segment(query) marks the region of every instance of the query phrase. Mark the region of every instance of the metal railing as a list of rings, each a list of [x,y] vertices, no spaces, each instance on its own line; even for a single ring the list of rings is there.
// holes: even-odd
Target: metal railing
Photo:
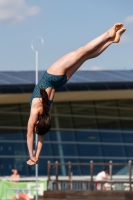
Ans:
[[[104,183],[108,183],[110,186],[110,190],[113,190],[113,186],[116,184],[124,184],[128,186],[128,190],[131,191],[132,189],[132,167],[133,163],[130,161],[127,162],[129,163],[114,163],[111,161],[108,163],[95,163],[92,161],[91,161],[88,163],[70,163],[72,162],[64,163],[59,163],[56,161],[55,163],[51,163],[49,160],[47,164],[48,168],[48,189],[53,190],[60,190],[69,189],[71,190],[76,188],[77,189],[85,189],[92,190],[92,192],[95,188],[96,182],[94,178],[94,167],[97,166],[108,166],[109,168],[109,175],[110,179],[105,180],[107,181],[102,181],[102,186]],[[90,171],[90,178],[87,180],[81,180],[80,177],[76,180],[73,179],[72,166],[88,166]],[[128,175],[127,179],[121,180],[113,180],[113,173],[112,175],[113,170],[113,166],[127,166],[128,168]],[[59,166],[67,166],[68,168],[68,180],[60,180],[59,177]],[[55,166],[55,178],[53,179],[51,179],[51,167]]]

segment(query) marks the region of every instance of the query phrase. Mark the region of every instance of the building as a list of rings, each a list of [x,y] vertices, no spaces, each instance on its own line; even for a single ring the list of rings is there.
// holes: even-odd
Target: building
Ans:
[[[57,91],[54,99],[54,103],[52,115],[52,129],[46,136],[44,145],[41,154],[39,162],[39,175],[43,176],[47,174],[47,161],[56,162],[54,161],[65,162],[89,162],[93,159],[93,162],[108,162],[111,160],[114,162],[126,162],[133,159],[132,151],[133,153],[133,71],[77,71],[68,82]],[[35,174],[35,167],[26,165],[26,161],[29,157],[26,142],[26,128],[30,109],[29,100],[35,84],[35,72],[31,71],[22,71],[17,72],[0,72],[0,144],[0,176],[7,176],[11,174],[11,168],[17,168],[21,176],[30,176]],[[72,169],[74,175],[89,175],[89,169],[83,166],[79,166]],[[126,174],[126,169],[121,166],[116,166],[113,170],[113,174],[117,174],[121,171]],[[67,175],[67,167],[61,167],[59,173],[62,175]],[[94,172],[95,174],[101,170],[104,166],[102,167],[95,167]],[[43,72],[39,70],[39,78],[41,78]],[[55,174],[55,169],[53,168],[51,173]]]

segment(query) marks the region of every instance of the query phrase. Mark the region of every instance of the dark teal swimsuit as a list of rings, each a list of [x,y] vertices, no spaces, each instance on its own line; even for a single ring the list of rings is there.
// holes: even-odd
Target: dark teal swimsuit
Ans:
[[[67,82],[67,78],[66,75],[53,75],[46,72],[45,72],[43,76],[37,85],[35,86],[34,90],[30,99],[30,105],[32,104],[32,100],[35,98],[41,98],[40,92],[40,88],[43,87],[45,89],[49,88],[50,87],[56,89],[60,87],[66,83]],[[49,100],[48,103],[49,107],[52,104],[53,100]]]

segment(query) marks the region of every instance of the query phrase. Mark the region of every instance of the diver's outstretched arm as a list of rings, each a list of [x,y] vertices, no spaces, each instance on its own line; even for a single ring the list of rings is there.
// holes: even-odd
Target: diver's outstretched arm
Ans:
[[[38,142],[37,143],[35,155],[31,154],[30,158],[27,162],[28,165],[33,165],[38,163],[38,159],[42,148],[45,136],[46,135],[38,135]],[[32,139],[28,141],[29,143],[29,149],[31,150],[32,149],[32,145],[30,144],[34,141]]]
[[[29,161],[29,160],[33,159],[32,160],[36,162],[37,159],[36,158],[33,153],[33,149],[34,137],[34,129],[36,122],[38,118],[38,111],[37,113],[36,109],[32,109],[31,107],[31,111],[30,116],[28,121],[27,130],[27,144],[29,152],[30,159],[27,161],[27,164],[31,165]]]
[[[38,135],[38,142],[36,147],[36,151],[35,155],[38,161],[38,159],[40,154],[43,144],[45,136],[46,135]]]

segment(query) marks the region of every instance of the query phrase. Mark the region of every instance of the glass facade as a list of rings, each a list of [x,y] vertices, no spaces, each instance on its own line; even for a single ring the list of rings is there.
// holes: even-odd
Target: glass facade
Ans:
[[[89,162],[93,159],[93,162],[109,162],[110,160],[114,162],[127,162],[133,159],[133,99],[129,100],[118,100],[71,102],[64,102],[54,103],[52,115],[52,130],[46,135],[44,144],[39,161],[39,175],[43,176],[47,175],[47,161],[56,162],[54,161],[63,162]],[[0,105],[0,176],[7,176],[11,174],[11,169],[17,168],[21,176],[34,176],[35,172],[35,166],[28,166],[25,161],[29,158],[26,141],[26,129],[30,108],[29,104],[12,104],[10,105]],[[89,167],[79,166],[72,166],[73,175],[90,175]],[[68,169],[62,165],[59,169],[59,175],[67,175]],[[113,168],[113,174],[119,173],[120,170],[122,170],[122,166],[117,166]],[[94,168],[94,174],[97,174],[104,166]],[[53,167],[50,172],[55,175],[55,168]]]

